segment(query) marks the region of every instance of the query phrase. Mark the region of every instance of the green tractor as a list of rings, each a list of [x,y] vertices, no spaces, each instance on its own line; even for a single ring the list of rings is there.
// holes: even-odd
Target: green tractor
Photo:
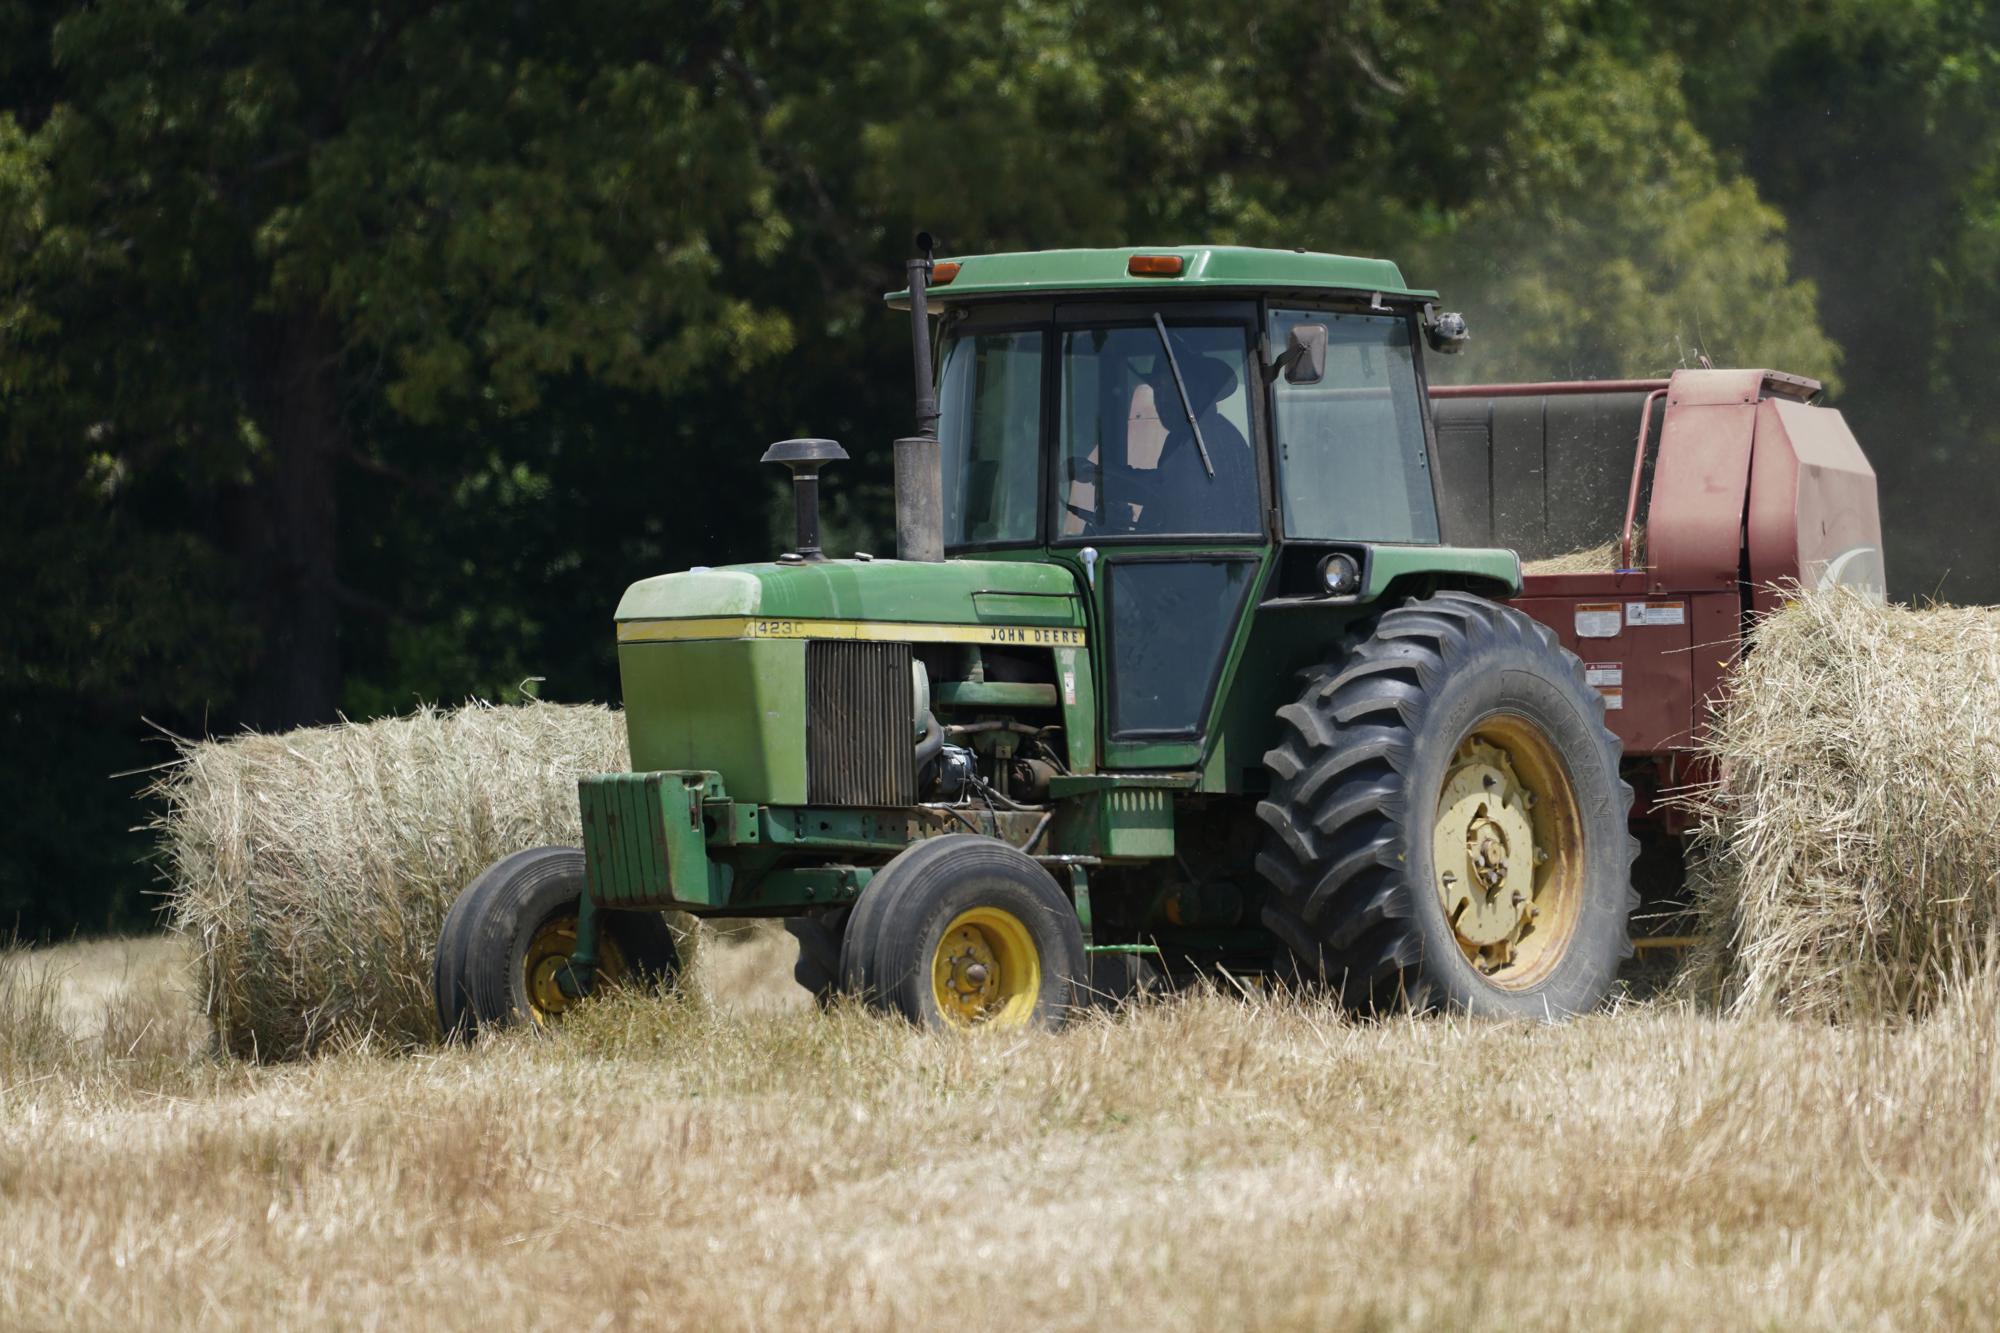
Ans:
[[[1630,797],[1601,697],[1551,631],[1503,602],[1521,589],[1516,554],[1445,543],[1423,350],[1456,351],[1466,327],[1385,261],[1303,252],[1195,246],[914,258],[903,293],[914,331],[919,433],[896,443],[898,557],[829,558],[818,549],[818,473],[846,454],[830,440],[785,440],[764,456],[793,472],[798,546],[772,562],[665,574],[630,586],[615,619],[633,769],[580,784],[584,847],[528,850],[493,865],[462,892],[442,929],[435,982],[447,1032],[551,1020],[596,987],[670,977],[678,962],[661,913],[783,918],[799,943],[796,979],[823,999],[846,994],[934,1027],[1052,1026],[1091,1000],[1222,974],[1330,989],[1357,1009],[1399,1005],[1548,1020],[1597,1007],[1631,949]]]

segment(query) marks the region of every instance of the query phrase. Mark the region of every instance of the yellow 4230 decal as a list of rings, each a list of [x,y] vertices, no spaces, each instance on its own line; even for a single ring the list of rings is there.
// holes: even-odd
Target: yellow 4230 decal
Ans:
[[[707,618],[634,620],[617,624],[617,638],[622,643],[733,639],[835,639],[896,642],[988,643],[1059,647],[1083,647],[1087,636],[1082,628],[1009,625],[977,625],[752,617],[713,617]]]

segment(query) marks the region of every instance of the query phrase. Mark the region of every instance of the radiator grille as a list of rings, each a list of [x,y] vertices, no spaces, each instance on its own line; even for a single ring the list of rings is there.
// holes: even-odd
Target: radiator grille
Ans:
[[[816,804],[864,806],[907,806],[915,803],[912,653],[908,644],[814,640],[807,647],[807,735],[809,800]]]

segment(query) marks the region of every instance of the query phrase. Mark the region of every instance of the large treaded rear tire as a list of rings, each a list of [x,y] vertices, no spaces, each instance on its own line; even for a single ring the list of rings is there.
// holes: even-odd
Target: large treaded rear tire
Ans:
[[[1638,846],[1626,827],[1632,792],[1619,776],[1620,742],[1604,725],[1604,701],[1548,628],[1511,608],[1466,593],[1444,592],[1390,609],[1338,664],[1313,670],[1298,700],[1279,709],[1279,741],[1263,758],[1273,786],[1257,811],[1268,832],[1256,865],[1273,890],[1262,917],[1280,943],[1281,970],[1306,983],[1330,985],[1354,1009],[1446,1007],[1479,1015],[1554,1019],[1596,1008],[1611,990],[1621,961],[1631,954],[1627,922],[1637,902],[1629,870]],[[1568,774],[1577,814],[1580,899],[1560,950],[1549,944],[1546,974],[1513,989],[1482,974],[1461,943],[1436,884],[1432,850],[1441,794],[1462,740],[1497,718],[1532,725]]]

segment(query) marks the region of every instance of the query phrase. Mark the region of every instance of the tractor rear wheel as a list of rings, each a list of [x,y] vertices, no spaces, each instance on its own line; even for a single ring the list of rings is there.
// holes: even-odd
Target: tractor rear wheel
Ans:
[[[1637,902],[1630,876],[1637,845],[1626,826],[1632,791],[1619,777],[1620,742],[1604,725],[1604,701],[1547,628],[1507,606],[1448,591],[1389,610],[1339,664],[1310,673],[1301,698],[1279,710],[1279,743],[1264,756],[1272,790],[1257,810],[1268,831],[1256,864],[1273,889],[1262,917],[1280,942],[1283,968],[1306,982],[1331,985],[1356,1009],[1441,1006],[1480,1015],[1553,1019],[1593,1009],[1605,998],[1630,947],[1627,922]]]
[[[554,1022],[577,1001],[563,985],[575,944],[584,879],[584,854],[575,848],[547,847],[518,852],[490,866],[458,895],[441,931],[434,971],[434,992],[441,1029],[448,1037],[473,1035],[477,1030],[529,1023],[545,1026]],[[602,911],[598,914],[599,958],[592,990],[627,985],[654,987],[672,980],[679,968],[678,952],[665,917],[653,912]]]
[[[925,1027],[954,1029],[1058,1027],[1069,1015],[1089,966],[1074,908],[1048,872],[1023,852],[991,838],[957,833],[925,840],[906,848],[869,881],[848,921],[841,952],[841,988]]]

